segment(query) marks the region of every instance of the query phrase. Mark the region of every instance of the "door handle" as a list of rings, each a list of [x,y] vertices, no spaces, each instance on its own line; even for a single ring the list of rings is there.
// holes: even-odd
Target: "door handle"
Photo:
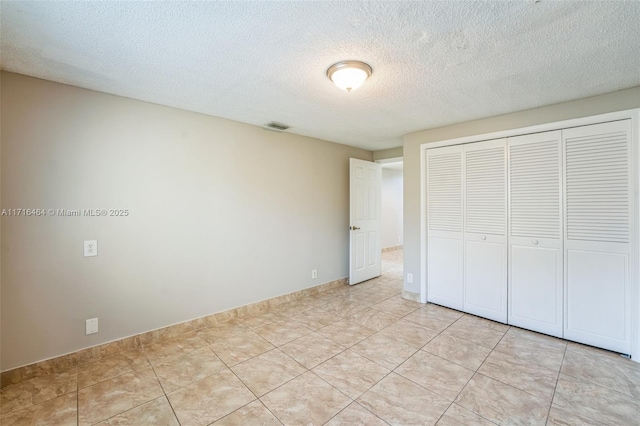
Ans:
[[[538,240],[534,239],[533,241],[532,239],[532,244],[535,245],[539,244],[538,243]]]
[[[483,241],[486,240],[487,237],[483,235],[481,238]]]
[[[350,226],[350,230],[359,230],[360,228],[361,227],[354,226]]]

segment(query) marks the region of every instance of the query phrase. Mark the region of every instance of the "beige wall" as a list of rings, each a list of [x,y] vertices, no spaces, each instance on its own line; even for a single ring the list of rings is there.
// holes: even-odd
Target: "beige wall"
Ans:
[[[387,248],[402,245],[403,231],[402,223],[403,221],[403,173],[399,170],[389,169],[382,167],[381,204],[381,248]]]
[[[403,157],[403,147],[394,148],[383,150],[373,152],[373,158],[375,161],[394,158],[399,158]]]
[[[3,370],[302,289],[348,276],[348,158],[372,159],[372,152],[296,135],[266,131],[258,127],[8,73],[2,73],[2,204],[3,208],[130,209],[129,217],[2,217],[2,366]],[[98,239],[98,257],[83,258],[83,240]],[[85,318],[99,317],[100,333],[85,337]],[[311,269],[318,269],[319,279],[311,280]]]
[[[524,127],[640,107],[640,87],[629,89],[598,96],[485,119],[467,122],[405,135],[403,148],[404,166],[404,262],[405,281],[407,273],[412,273],[414,277],[413,285],[405,282],[405,290],[418,293],[420,278],[420,144]]]

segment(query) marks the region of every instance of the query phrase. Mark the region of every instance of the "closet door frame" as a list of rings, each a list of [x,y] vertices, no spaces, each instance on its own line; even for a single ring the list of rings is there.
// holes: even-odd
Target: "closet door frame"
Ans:
[[[631,119],[631,163],[635,198],[631,204],[631,225],[630,232],[632,237],[630,261],[631,293],[631,354],[633,361],[640,362],[640,286],[638,274],[640,263],[638,245],[640,241],[639,226],[640,197],[637,192],[640,179],[639,173],[640,153],[640,108],[626,110],[529,126],[444,140],[422,143],[420,149],[420,226],[419,279],[420,299],[421,303],[427,303],[427,238],[428,234],[426,212],[426,150],[431,148],[477,142],[563,129],[626,119]]]

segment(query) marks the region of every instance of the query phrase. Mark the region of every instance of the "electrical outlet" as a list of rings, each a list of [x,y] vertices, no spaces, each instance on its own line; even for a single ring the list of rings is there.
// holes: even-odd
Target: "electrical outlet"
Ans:
[[[318,276],[317,269],[313,269],[311,273],[312,279],[317,279]]]
[[[91,257],[96,256],[98,255],[98,251],[97,240],[85,240],[84,243],[84,257]]]
[[[407,283],[413,283],[413,274],[411,273],[407,273]]]
[[[98,333],[98,318],[93,318],[91,319],[87,319],[86,322],[86,335],[88,335]]]

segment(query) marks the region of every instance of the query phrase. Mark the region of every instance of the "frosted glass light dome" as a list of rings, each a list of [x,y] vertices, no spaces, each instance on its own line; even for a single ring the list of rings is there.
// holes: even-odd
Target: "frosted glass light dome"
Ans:
[[[342,61],[331,66],[327,71],[327,75],[332,82],[339,88],[348,92],[359,88],[372,73],[371,67],[365,63],[357,61]]]

